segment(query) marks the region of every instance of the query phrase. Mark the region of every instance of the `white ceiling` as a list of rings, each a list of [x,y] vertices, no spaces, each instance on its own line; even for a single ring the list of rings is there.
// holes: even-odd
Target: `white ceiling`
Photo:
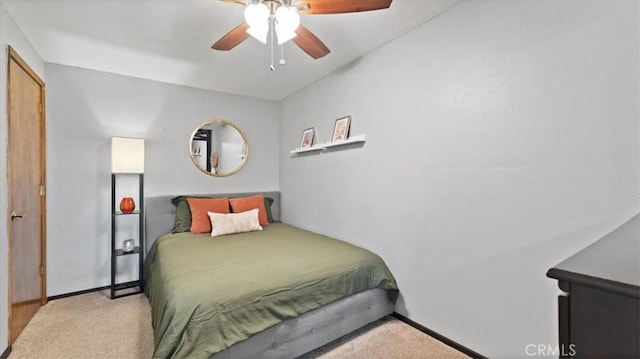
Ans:
[[[275,50],[275,72],[270,72],[270,47],[250,38],[229,52],[214,51],[209,47],[222,36],[243,21],[244,6],[215,0],[0,0],[22,31],[45,61],[236,94],[271,100],[280,100],[341,67],[414,28],[452,7],[460,0],[395,0],[389,9],[361,13],[326,15],[303,15],[300,22],[317,35],[331,50],[331,54],[315,61],[290,41],[284,45],[285,66],[278,65],[280,49]]]

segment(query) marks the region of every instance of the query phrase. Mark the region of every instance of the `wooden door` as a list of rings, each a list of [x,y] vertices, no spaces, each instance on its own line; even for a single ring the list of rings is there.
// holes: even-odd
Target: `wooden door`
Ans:
[[[45,192],[45,128],[44,105],[44,83],[17,54],[13,49],[9,47],[8,86],[8,179],[9,201],[8,205],[9,253],[9,339],[12,344],[36,312],[46,301],[45,258],[46,209]]]

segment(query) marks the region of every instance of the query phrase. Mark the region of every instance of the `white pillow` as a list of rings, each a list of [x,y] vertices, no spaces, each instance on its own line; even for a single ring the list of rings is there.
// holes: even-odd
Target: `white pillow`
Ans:
[[[208,215],[211,222],[212,231],[211,232],[211,236],[218,236],[228,234],[239,233],[260,230],[264,229],[260,225],[258,215],[259,211],[257,208],[245,212],[237,213],[221,214],[223,213],[208,212]]]

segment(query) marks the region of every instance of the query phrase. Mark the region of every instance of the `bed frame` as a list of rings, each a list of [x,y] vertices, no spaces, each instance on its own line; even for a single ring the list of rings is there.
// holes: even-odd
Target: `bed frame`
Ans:
[[[251,358],[294,358],[322,346],[367,324],[392,313],[394,306],[387,291],[376,288],[359,293],[283,322],[254,335],[244,341],[235,344],[224,351],[212,355],[210,359]],[[160,235],[170,232],[173,228],[175,215],[175,206],[170,202],[174,196],[145,197],[145,255]],[[272,191],[270,192],[259,192],[195,195],[193,197],[236,197],[260,194],[274,199],[271,209],[274,221],[280,221],[280,192]]]

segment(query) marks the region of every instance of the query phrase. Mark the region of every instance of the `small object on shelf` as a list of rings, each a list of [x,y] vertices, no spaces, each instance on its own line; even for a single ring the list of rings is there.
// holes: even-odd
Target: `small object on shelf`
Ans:
[[[133,252],[135,248],[135,243],[134,239],[127,239],[123,241],[122,251],[126,253]]]
[[[349,138],[349,134],[351,118],[350,116],[346,116],[336,120],[335,123],[331,142],[344,141]]]
[[[132,213],[135,209],[135,203],[132,197],[124,197],[121,201],[120,205],[119,209],[123,212],[122,213],[128,214]]]
[[[300,146],[299,148],[308,148],[312,147],[314,140],[315,130],[316,129],[312,127],[304,130],[303,133]]]

